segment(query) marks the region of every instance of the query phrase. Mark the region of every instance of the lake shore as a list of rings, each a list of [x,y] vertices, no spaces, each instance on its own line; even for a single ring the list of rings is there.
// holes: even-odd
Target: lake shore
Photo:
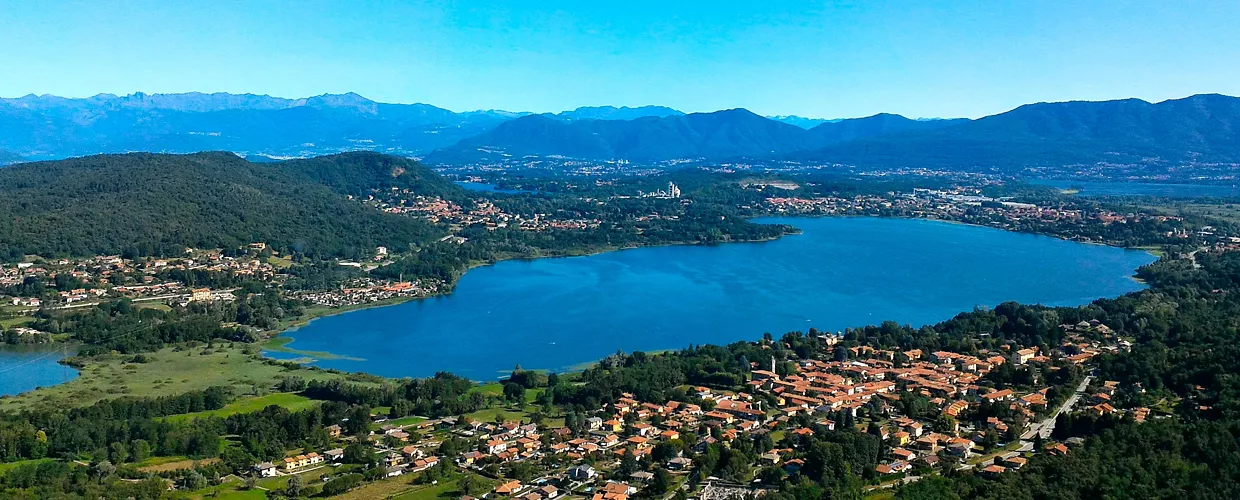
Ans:
[[[325,351],[309,351],[296,349],[288,346],[296,341],[296,337],[291,334],[317,320],[369,309],[399,305],[405,303],[447,296],[454,292],[457,282],[471,270],[509,261],[530,261],[542,259],[577,258],[636,249],[682,246],[704,246],[708,244],[698,242],[684,242],[652,245],[632,245],[574,251],[561,254],[536,256],[520,255],[506,256],[493,261],[473,262],[442,291],[433,295],[418,297],[398,297],[360,304],[338,307],[319,307],[307,309],[307,314],[275,330],[264,332],[268,339],[261,344],[261,349],[264,355],[268,352],[302,356],[302,358],[287,358],[280,361],[310,362],[327,359],[338,359],[358,361],[365,361],[364,359],[340,355]],[[801,229],[793,227],[794,230],[775,237],[746,240],[731,240],[709,245],[751,243],[761,243],[775,241],[785,236],[801,234]]]
[[[804,257],[821,253],[822,256],[834,254],[837,251],[829,249],[832,245],[845,245],[845,255],[866,256],[872,262],[898,261],[909,259],[895,255],[883,257],[877,255],[869,256],[870,250],[883,249],[890,254],[893,248],[899,254],[914,252],[910,255],[921,255],[925,249],[934,249],[935,255],[942,254],[931,267],[939,266],[941,260],[952,260],[963,248],[965,254],[954,260],[965,259],[968,262],[985,261],[1003,256],[1007,259],[1018,262],[1038,261],[1043,259],[1038,252],[1025,256],[1030,250],[1019,250],[1017,247],[1035,246],[1043,249],[1058,249],[1053,252],[1060,256],[1032,268],[1025,273],[1005,277],[996,275],[989,285],[984,282],[977,284],[993,290],[989,293],[992,298],[977,296],[938,306],[937,312],[928,312],[924,307],[911,315],[903,305],[889,307],[879,305],[866,306],[869,317],[855,318],[840,324],[834,318],[839,311],[825,312],[821,307],[806,304],[782,313],[773,313],[786,319],[755,323],[745,331],[726,338],[715,338],[718,335],[709,334],[708,339],[677,335],[655,343],[622,341],[625,350],[652,351],[658,349],[682,348],[689,343],[719,343],[737,340],[759,334],[765,330],[782,334],[784,331],[801,330],[810,324],[803,323],[809,319],[802,319],[801,326],[787,322],[786,317],[790,311],[803,311],[820,321],[813,323],[822,331],[824,325],[832,327],[827,331],[834,331],[837,327],[876,324],[883,319],[895,319],[912,324],[931,324],[981,303],[989,306],[997,305],[1000,301],[1014,300],[1027,303],[1049,303],[1050,305],[1072,305],[1087,302],[1099,297],[1112,297],[1134,290],[1140,283],[1131,279],[1132,271],[1155,257],[1147,252],[1140,252],[1143,257],[1132,254],[1106,253],[1110,270],[1098,275],[1092,268],[1098,255],[1082,259],[1079,255],[1086,247],[1119,248],[1105,245],[1072,246],[1071,243],[1082,243],[1062,238],[1045,238],[1044,243],[1031,243],[1033,239],[1018,243],[1010,237],[1000,235],[1021,235],[1020,238],[1031,238],[1038,235],[1029,232],[1004,231],[1002,228],[924,218],[892,218],[892,217],[781,217],[771,219],[782,224],[794,224],[807,231],[809,226],[814,226],[815,236],[810,238],[812,241],[794,245],[788,248],[797,248],[803,252],[802,257],[791,257],[791,261],[801,261],[801,265],[832,266],[826,262],[816,263],[820,258],[807,259]],[[749,245],[713,245],[716,250],[702,254],[692,253],[691,256],[673,257],[683,255],[677,252],[657,252],[648,257],[646,253],[630,255],[628,252],[614,252],[613,256],[584,264],[562,262],[550,266],[547,264],[559,262],[558,259],[521,259],[534,266],[506,266],[487,270],[487,279],[475,278],[468,282],[471,300],[458,297],[459,286],[454,285],[451,293],[436,296],[437,302],[410,308],[407,305],[398,308],[378,308],[386,311],[376,314],[368,307],[367,317],[355,321],[332,321],[330,325],[319,326],[311,335],[313,340],[303,345],[300,340],[292,346],[304,346],[304,350],[292,349],[305,352],[320,350],[347,354],[383,364],[376,357],[388,359],[387,352],[400,352],[402,343],[415,342],[423,352],[430,353],[433,357],[418,362],[415,358],[406,360],[406,366],[438,367],[477,380],[491,380],[494,376],[491,369],[467,371],[460,364],[438,355],[461,350],[447,344],[439,345],[443,339],[435,341],[435,346],[417,344],[426,334],[434,337],[459,334],[459,335],[478,335],[479,312],[485,317],[488,310],[466,312],[457,310],[449,323],[438,317],[446,306],[455,310],[461,301],[479,301],[477,294],[480,288],[494,293],[497,289],[507,289],[521,295],[576,294],[576,288],[554,288],[559,291],[532,289],[519,292],[521,275],[532,277],[540,284],[549,279],[556,279],[565,269],[587,267],[601,263],[625,262],[621,268],[649,258],[666,259],[667,265],[687,265],[702,258],[710,259],[712,255],[722,254],[752,255],[752,258],[782,250],[754,250],[762,247]],[[494,325],[499,328],[518,328],[522,333],[531,328],[546,330],[550,335],[544,342],[552,341],[547,347],[538,349],[538,354],[531,354],[528,360],[517,357],[515,352],[510,351],[498,359],[511,357],[526,367],[561,371],[580,368],[603,356],[609,351],[603,350],[601,353],[596,347],[590,348],[592,339],[601,335],[605,337],[609,334],[588,333],[601,328],[599,324],[613,326],[633,323],[631,320],[610,319],[590,324],[581,334],[585,336],[571,341],[554,332],[575,331],[579,323],[547,323],[529,316],[530,311],[576,311],[580,307],[561,303],[560,305],[533,305],[537,303],[510,295],[488,296],[486,303],[502,307],[490,312],[506,317],[513,314],[512,308],[503,305],[513,298],[522,303],[520,315]],[[399,370],[392,367],[360,367],[340,360],[324,360],[316,365],[347,371],[362,371],[388,376],[419,376],[416,371]],[[932,288],[946,286],[954,290],[961,288],[972,289],[977,287],[972,284],[957,283],[961,275],[950,274],[958,271],[948,271],[949,280],[940,284],[941,279],[919,279],[923,283],[931,283]],[[861,236],[863,241],[854,241],[856,238],[846,231],[838,236],[835,229],[824,230],[821,228],[844,228],[853,226],[883,228],[879,233],[870,232]],[[807,290],[767,290],[768,297],[784,297],[776,302],[802,300]],[[696,337],[701,337],[709,332],[721,332],[729,329],[712,328],[709,324],[695,323],[680,326],[678,331],[697,332]],[[1001,292],[1012,287],[998,284],[1010,281],[1012,283],[1025,283],[1022,287],[1034,286],[1038,291],[1031,294],[1033,287],[1028,292],[1009,295],[1011,292]],[[595,351],[595,355],[566,354],[555,359],[552,354],[572,349],[584,341],[587,346],[582,348]],[[916,238],[908,240],[910,233],[940,234],[950,239],[937,244],[933,240],[922,241]],[[743,309],[752,309],[754,317],[771,315],[763,311],[767,309],[783,310],[777,305],[750,304]],[[695,292],[676,291],[666,297],[687,297],[693,301],[721,299],[716,294],[704,299]],[[634,290],[629,288],[613,291],[607,298],[599,297],[597,304],[611,304],[615,300],[624,298],[614,294],[627,294]],[[694,269],[692,280],[713,280],[714,270]],[[993,258],[988,254],[973,256],[979,250],[969,243],[961,243],[979,238],[985,252],[998,252]],[[751,264],[734,269],[724,269],[725,274],[738,272],[752,275]],[[624,305],[622,300],[613,307],[636,311],[646,310],[645,306]],[[980,230],[980,233],[946,230],[946,227],[964,227]],[[859,283],[869,283],[871,287],[886,280],[885,279],[863,278]],[[325,342],[322,336],[325,328],[332,331],[335,341]],[[651,251],[685,246],[638,247],[639,250]],[[746,278],[745,286],[755,286],[749,280],[765,280],[754,275]],[[866,262],[863,266],[867,273],[879,269]],[[1071,277],[1071,285],[1054,281],[1063,277]],[[822,237],[833,242],[827,248],[818,248],[822,244]],[[468,345],[485,345],[494,340],[487,334],[484,344],[470,342]],[[773,264],[783,267],[790,261],[787,257]],[[283,337],[301,337],[295,329]],[[433,327],[425,323],[427,313],[434,321]],[[890,245],[892,236],[903,242],[898,245]],[[1070,270],[1087,262],[1086,268],[1074,272]],[[337,350],[346,344],[354,346],[352,350]],[[893,221],[909,221],[912,225],[892,224]],[[358,349],[359,342],[369,344],[370,347]],[[834,280],[824,277],[820,283],[832,283]],[[392,316],[404,316],[394,324]],[[1115,267],[1121,260],[1131,264],[1118,264],[1122,271]],[[538,336],[528,339],[537,345]],[[470,267],[486,267],[489,262]],[[856,264],[845,264],[845,268],[855,267]],[[1027,263],[1015,267],[1027,268]],[[478,352],[479,360],[486,357]],[[595,251],[584,255],[598,255]],[[1008,255],[1013,250],[1019,250],[1015,254]],[[604,314],[600,310],[592,314]],[[634,314],[630,311],[619,314]],[[780,249],[789,244],[781,244]]]
[[[321,307],[308,309],[308,314],[276,330],[265,332],[268,337],[260,346],[264,357],[268,352],[299,356],[298,358],[271,358],[308,364],[323,360],[365,361],[365,359],[337,354],[329,351],[302,350],[289,346],[296,341],[295,332],[317,320],[369,309],[401,305],[410,302],[449,296],[453,293],[460,279],[471,270],[508,261],[531,261],[541,259],[584,257],[622,251],[664,247],[699,246],[708,245],[700,242],[683,242],[651,245],[633,245],[579,250],[551,255],[519,255],[505,256],[493,261],[473,262],[442,291],[436,294],[422,297],[399,297],[361,304],[338,307]],[[1150,247],[1123,247],[1100,242],[1081,241],[1063,237],[1056,234],[1008,230],[1003,228],[955,220],[928,217],[811,215],[781,216],[777,215],[763,215],[749,220],[754,221],[769,218],[794,219],[829,219],[870,218],[926,221],[1039,236],[1076,243],[1143,251],[1160,258],[1163,252]],[[761,243],[775,241],[790,235],[797,235],[803,232],[800,227],[792,226],[793,230],[775,237],[746,240],[732,240],[710,245],[742,243]],[[1135,282],[1144,285],[1143,281],[1135,275],[1128,277]]]

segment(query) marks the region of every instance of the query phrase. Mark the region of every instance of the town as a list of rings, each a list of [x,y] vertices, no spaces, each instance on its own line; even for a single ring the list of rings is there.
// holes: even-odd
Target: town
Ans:
[[[260,478],[305,474],[330,483],[334,468],[352,462],[345,449],[362,447],[381,473],[379,484],[411,483],[400,476],[448,478],[464,475],[481,478],[463,490],[466,497],[531,500],[659,498],[734,499],[762,496],[808,467],[823,467],[812,455],[812,442],[836,435],[864,435],[881,443],[875,466],[859,473],[873,490],[909,483],[950,470],[972,470],[986,478],[1023,468],[1034,454],[1069,455],[1080,439],[1059,439],[1054,426],[1070,413],[1095,417],[1125,415],[1139,423],[1148,419],[1171,418],[1166,412],[1144,407],[1118,408],[1113,401],[1119,382],[1096,380],[1091,374],[1096,356],[1127,351],[1132,343],[1099,321],[1059,325],[1065,341],[1049,350],[1013,345],[968,354],[948,351],[888,350],[866,347],[837,334],[814,334],[824,348],[805,359],[775,359],[751,363],[744,391],[693,385],[679,388],[685,399],[646,401],[626,392],[609,404],[580,413],[567,412],[557,417],[527,408],[527,400],[502,402],[508,408],[440,418],[406,417],[389,421],[381,414],[367,433],[342,435],[340,424],[328,428],[336,447],[291,455],[281,461],[256,463],[251,473]],[[719,451],[754,461],[729,464],[724,475],[714,475]],[[768,339],[754,345],[768,349],[781,340]]]

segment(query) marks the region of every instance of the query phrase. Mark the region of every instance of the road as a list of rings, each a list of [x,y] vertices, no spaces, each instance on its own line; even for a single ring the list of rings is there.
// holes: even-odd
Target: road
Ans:
[[[1026,444],[1029,450],[1032,450],[1032,443],[1027,441],[1034,438],[1035,434],[1040,434],[1043,439],[1049,438],[1054,428],[1058,416],[1065,411],[1070,411],[1072,407],[1080,398],[1091,381],[1093,376],[1089,375],[1081,382],[1072,395],[1059,406],[1054,413],[1041,421],[1033,423],[1028,430],[1021,435],[1022,446],[1020,451],[1026,451]]]

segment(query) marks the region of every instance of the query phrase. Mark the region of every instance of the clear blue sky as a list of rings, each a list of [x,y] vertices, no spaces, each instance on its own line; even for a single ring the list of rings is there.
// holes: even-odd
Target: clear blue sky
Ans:
[[[6,0],[0,10],[0,68],[0,96],[13,97],[35,92],[78,97],[101,93],[212,91],[247,92],[293,97],[352,91],[383,102],[425,102],[455,110],[488,109],[555,111],[586,105],[669,105],[689,112],[744,107],[762,114],[795,114],[817,117],[862,116],[885,111],[916,117],[979,116],[1001,112],[1026,102],[1134,97],[1155,101],[1210,91],[1240,96],[1240,1],[913,1],[804,2],[791,0],[607,2],[538,0],[431,2],[276,2],[223,0],[196,2],[81,2]]]

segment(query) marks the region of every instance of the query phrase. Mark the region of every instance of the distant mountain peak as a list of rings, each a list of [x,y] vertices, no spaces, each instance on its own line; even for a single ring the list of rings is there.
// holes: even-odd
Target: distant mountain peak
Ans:
[[[577,120],[629,120],[647,117],[656,117],[677,116],[685,114],[670,107],[652,105],[635,107],[603,105],[605,106],[585,106],[551,115],[558,119],[570,121]]]

